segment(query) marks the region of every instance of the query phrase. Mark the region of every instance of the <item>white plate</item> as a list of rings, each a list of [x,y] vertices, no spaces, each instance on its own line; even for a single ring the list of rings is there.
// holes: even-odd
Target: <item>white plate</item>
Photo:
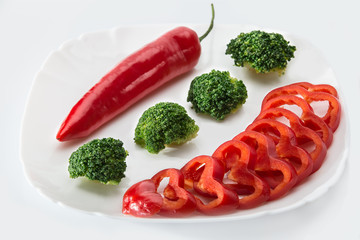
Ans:
[[[273,214],[293,209],[317,198],[329,189],[339,177],[343,169],[348,154],[349,138],[348,120],[339,84],[332,70],[317,49],[308,42],[296,36],[282,33],[292,44],[297,46],[294,59],[290,62],[285,75],[279,77],[275,74],[264,76],[257,75],[246,69],[233,66],[233,62],[230,56],[224,54],[227,43],[241,32],[251,31],[260,28],[240,25],[216,25],[212,32],[202,43],[202,53],[200,61],[194,70],[146,98],[87,138],[77,141],[61,143],[54,138],[61,123],[77,100],[106,73],[123,58],[175,26],[143,26],[121,27],[106,31],[86,34],[74,40],[68,41],[50,55],[37,75],[33,84],[24,115],[21,138],[21,156],[26,176],[34,187],[42,194],[59,204],[91,213],[125,219],[148,221],[185,222],[214,221],[253,218],[266,214]],[[179,168],[192,158],[201,154],[211,154],[222,143],[231,139],[246,128],[259,113],[261,100],[270,89],[298,81],[307,81],[314,84],[321,83],[331,84],[339,90],[343,111],[340,125],[334,136],[334,141],[328,152],[324,165],[305,182],[280,199],[249,210],[237,211],[231,214],[210,217],[197,214],[188,218],[170,219],[157,216],[150,219],[139,219],[121,214],[123,195],[127,188],[138,181],[149,178],[162,169],[172,167]],[[177,148],[166,149],[157,155],[151,154],[134,144],[133,139],[135,126],[142,112],[159,101],[174,101],[184,106],[200,127],[198,137],[187,144]],[[187,93],[191,80],[196,76],[212,69],[227,70],[232,76],[243,80],[247,87],[249,96],[246,103],[240,110],[221,123],[196,115],[190,104],[186,102]],[[126,176],[118,186],[107,186],[82,179],[69,179],[67,168],[69,155],[80,146],[93,138],[112,137],[121,139],[130,154],[127,160]],[[200,36],[208,27],[203,25],[191,26]]]

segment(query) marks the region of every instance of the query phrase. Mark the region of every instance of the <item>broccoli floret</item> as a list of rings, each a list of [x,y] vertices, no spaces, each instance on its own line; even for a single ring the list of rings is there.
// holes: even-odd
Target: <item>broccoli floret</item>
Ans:
[[[168,102],[160,102],[145,111],[140,118],[135,130],[135,134],[134,141],[143,147],[148,150],[148,152],[157,154],[167,146],[182,144],[197,136],[197,133],[199,129],[195,122],[187,113],[184,107],[176,103]]]
[[[125,175],[124,173],[127,166],[125,160],[129,153],[124,149],[122,141],[111,138],[104,138],[102,139],[95,139],[83,145],[70,155],[68,169],[71,178],[85,177],[91,180],[98,181],[105,184],[117,185]]]
[[[206,73],[196,77],[192,81],[188,93],[187,101],[192,103],[193,110],[198,113],[204,113],[218,120],[223,120],[228,115],[236,111],[239,107],[245,103],[248,96],[246,87],[242,81],[230,76],[229,71],[223,71],[213,70],[210,73]]]
[[[256,72],[260,73],[279,72],[280,75],[284,73],[288,63],[293,57],[297,47],[289,45],[289,41],[285,40],[281,34],[277,33],[269,33],[262,31],[256,30],[248,33],[242,33],[228,43],[227,48],[225,53],[232,56],[235,66],[239,66],[244,67],[244,65],[253,68]]]

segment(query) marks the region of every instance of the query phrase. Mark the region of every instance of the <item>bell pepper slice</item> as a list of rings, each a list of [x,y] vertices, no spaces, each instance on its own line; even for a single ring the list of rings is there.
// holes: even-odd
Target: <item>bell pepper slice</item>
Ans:
[[[163,203],[163,199],[161,195],[156,191],[156,186],[154,181],[148,179],[139,182],[131,186],[125,193],[123,197],[123,201],[122,212],[125,214],[131,215],[137,217],[149,217],[154,215],[160,212]]]
[[[281,116],[287,119],[291,128],[295,134],[297,141],[298,146],[302,148],[309,153],[313,162],[313,168],[312,172],[317,171],[321,166],[325,158],[327,152],[327,148],[325,144],[317,133],[304,125],[300,118],[294,113],[286,109],[282,108],[272,108],[262,111],[258,116],[255,121],[262,119],[272,119],[281,121]]]
[[[122,212],[137,217],[149,217],[155,214],[180,217],[192,213],[196,208],[196,201],[193,195],[184,189],[184,177],[181,171],[177,169],[171,168],[169,169],[165,169],[154,175],[151,179],[147,179],[139,182],[130,187],[125,193],[123,199],[123,208]],[[162,195],[158,191],[159,187],[164,178],[168,178],[169,182],[164,189]]]
[[[164,178],[169,178],[168,185],[164,188],[163,195],[163,201],[162,205],[161,210],[158,214],[169,216],[175,216],[177,217],[184,216],[193,212],[196,208],[196,201],[194,197],[191,193],[184,189],[184,177],[181,171],[173,168],[168,168],[170,169],[165,169],[161,171],[154,175],[151,179],[155,184],[157,191]]]
[[[260,119],[255,121],[245,129],[259,132],[266,135],[270,137],[275,141],[276,151],[279,157],[294,166],[295,169],[298,176],[298,183],[300,182],[312,173],[313,165],[313,161],[308,153],[303,149],[297,146],[296,136],[291,128],[284,124],[278,121],[271,119]]]
[[[309,104],[314,102],[327,101],[329,105],[327,111],[325,115],[321,117],[326,124],[331,128],[333,132],[337,129],[340,121],[340,117],[341,109],[340,104],[338,98],[331,94],[326,92],[316,91],[309,91],[301,85],[291,84],[293,85],[289,85],[277,88],[271,91],[267,94],[263,100],[263,105],[270,100],[276,97],[288,95],[299,95]]]
[[[244,142],[255,149],[256,154],[256,158],[253,170],[259,177],[263,179],[269,184],[270,188],[270,193],[269,200],[277,199],[285,195],[297,182],[297,174],[295,169],[292,165],[285,161],[280,159],[277,154],[275,144],[273,140],[265,135],[261,133],[254,131],[247,130],[242,132],[233,138],[233,140],[238,141]]]
[[[256,154],[254,149],[245,143],[240,141],[231,140],[224,143],[217,148],[213,154],[212,157],[222,161],[226,167],[227,174],[224,178],[224,183],[227,188],[234,190],[240,195],[242,196],[239,200],[239,209],[246,209],[255,207],[263,203],[269,199],[270,195],[270,189],[269,184],[255,174],[253,170],[255,162],[256,158]],[[232,182],[227,184],[226,182]]]
[[[210,156],[201,155],[194,158],[184,165],[181,169],[186,180],[186,187],[195,192],[199,193],[199,195],[195,196],[197,204],[197,210],[205,214],[212,215],[216,215],[230,212],[238,207],[238,196],[236,192],[227,188],[221,183],[224,176],[224,165],[218,160]],[[204,203],[205,197],[210,202]],[[203,196],[203,200],[199,198]]]
[[[310,104],[314,102],[327,101],[329,105],[328,109],[325,115],[326,116],[321,117],[325,123],[333,130],[331,131],[335,132],[338,127],[340,122],[341,110],[341,106],[339,100],[331,94],[317,92],[315,93],[310,94],[304,99]]]
[[[294,95],[283,95],[285,96],[280,96],[270,99],[263,103],[261,112],[271,108],[278,108],[283,107],[286,105],[294,105],[300,108],[302,112],[299,117],[303,122],[304,126],[305,126],[316,132],[322,139],[328,148],[331,145],[333,137],[333,132],[327,124],[318,116],[314,113],[312,107],[303,99]]]
[[[298,82],[288,85],[289,86],[294,86],[294,85],[303,87],[304,88],[308,91],[311,92],[323,92],[328,93],[338,98],[338,93],[336,89],[332,86],[328,84],[312,84],[308,82]]]
[[[264,103],[271,99],[279,96],[288,95],[301,95],[304,99],[308,94],[317,93],[326,93],[338,98],[338,94],[336,89],[332,86],[327,84],[319,84],[315,85],[308,82],[298,82],[296,83],[295,83],[280,87],[272,90],[264,97],[263,102]]]

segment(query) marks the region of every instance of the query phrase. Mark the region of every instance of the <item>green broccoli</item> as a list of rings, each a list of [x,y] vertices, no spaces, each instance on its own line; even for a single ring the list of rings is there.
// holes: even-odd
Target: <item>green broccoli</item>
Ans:
[[[236,111],[239,107],[245,103],[248,96],[246,87],[242,81],[232,77],[228,71],[223,71],[213,70],[210,73],[206,73],[196,77],[192,81],[188,93],[187,101],[192,103],[192,106],[197,113],[204,113],[218,120],[223,120],[228,115]]]
[[[181,144],[186,142],[197,136],[199,128],[195,123],[195,122],[187,113],[184,107],[176,103],[168,102],[160,102],[145,111],[140,118],[135,130],[135,134],[134,141],[143,147],[148,150],[148,152],[157,154],[167,146]]]
[[[248,33],[242,33],[228,43],[227,48],[225,53],[231,56],[234,60],[235,66],[239,66],[244,67],[244,65],[253,68],[256,72],[260,73],[279,72],[280,75],[284,73],[288,63],[293,57],[297,47],[289,45],[289,41],[285,40],[281,34],[277,33],[269,33],[262,31],[256,30]]]
[[[68,169],[71,178],[84,177],[89,178],[87,179],[98,181],[105,184],[117,185],[125,175],[124,173],[127,166],[125,160],[129,153],[124,149],[122,141],[111,138],[105,138],[101,139],[95,139],[83,145],[70,155]]]

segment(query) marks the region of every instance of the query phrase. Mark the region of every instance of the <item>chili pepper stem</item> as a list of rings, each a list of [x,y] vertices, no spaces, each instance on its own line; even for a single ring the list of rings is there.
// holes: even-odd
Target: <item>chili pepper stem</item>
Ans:
[[[214,9],[214,5],[212,4],[211,3],[212,13],[212,17],[210,25],[208,29],[203,35],[199,37],[199,38],[200,43],[211,31],[213,27],[214,23],[215,13]]]

